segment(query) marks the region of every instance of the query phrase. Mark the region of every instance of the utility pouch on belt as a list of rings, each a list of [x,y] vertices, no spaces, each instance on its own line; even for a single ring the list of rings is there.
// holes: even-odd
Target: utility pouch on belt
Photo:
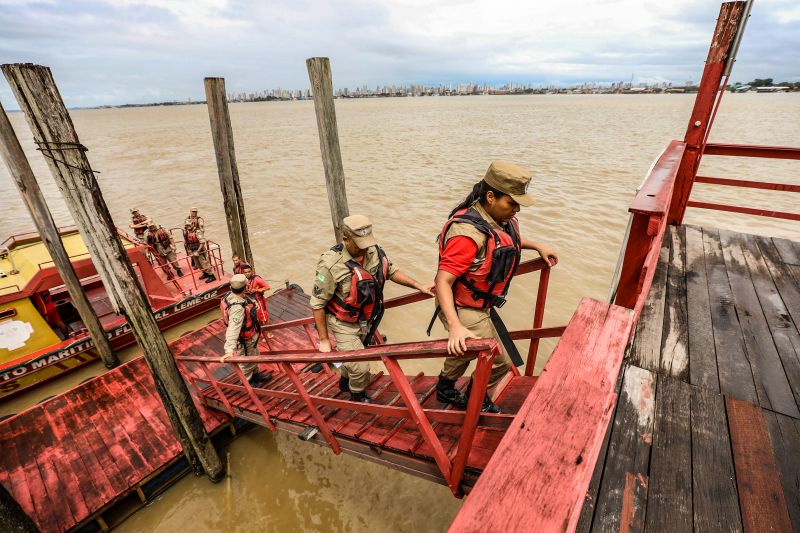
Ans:
[[[496,284],[504,281],[515,267],[518,255],[516,249],[510,246],[506,246],[495,249],[493,254],[492,267],[486,279],[487,284]]]

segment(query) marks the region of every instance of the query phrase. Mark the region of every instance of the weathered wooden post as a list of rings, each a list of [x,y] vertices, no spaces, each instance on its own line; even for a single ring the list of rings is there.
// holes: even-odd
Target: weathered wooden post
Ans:
[[[205,78],[204,82],[213,140],[221,188],[227,220],[230,241],[233,253],[252,265],[255,265],[250,246],[243,198],[240,185],[235,154],[233,136],[228,107],[224,78]]]
[[[34,533],[39,531],[38,527],[24,511],[15,499],[9,493],[4,486],[0,483],[0,531],[11,533]]]
[[[327,191],[335,234],[336,242],[341,242],[341,224],[343,219],[349,215],[349,210],[346,194],[345,179],[339,142],[333,95],[332,76],[329,58],[316,57],[307,59],[307,67],[312,90],[320,141],[320,146],[325,174]]]
[[[107,368],[113,368],[118,365],[119,361],[112,349],[98,318],[83,290],[62,241],[56,226],[37,181],[1,103],[0,104],[0,155],[4,160],[20,192],[24,202],[51,257],[67,289],[73,303],[84,325],[89,332],[96,348]]]
[[[85,242],[91,251],[93,260],[109,294],[125,315],[153,375],[154,381],[175,432],[192,464],[199,460],[208,476],[215,481],[221,480],[224,474],[223,464],[212,444],[167,344],[159,329],[122,243],[119,237],[86,155],[86,148],[80,142],[68,112],[59,93],[49,68],[30,64],[7,64],[2,66],[3,72],[30,126],[37,144],[44,154],[49,167]]]

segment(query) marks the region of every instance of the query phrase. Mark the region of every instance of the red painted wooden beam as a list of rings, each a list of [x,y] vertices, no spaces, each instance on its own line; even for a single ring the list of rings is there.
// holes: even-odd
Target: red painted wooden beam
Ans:
[[[679,166],[687,145],[682,141],[673,140],[655,164],[629,207],[629,211],[636,213],[649,214],[664,214],[668,211]]]
[[[752,208],[705,202],[689,201],[686,207],[691,207],[739,213],[777,218],[800,221],[800,214]]]
[[[679,225],[682,221],[703,151],[703,144],[708,135],[711,119],[724,73],[732,51],[732,46],[744,12],[745,2],[737,1],[722,4],[692,112],[684,139],[687,145],[686,151],[681,162],[674,193],[669,209],[668,224]]]
[[[800,148],[796,147],[765,146],[753,145],[721,144],[719,143],[707,143],[704,150],[704,155],[717,155],[767,158],[790,159],[796,160],[800,158]]]
[[[724,178],[701,176],[695,177],[695,183],[702,183],[720,185],[752,188],[768,190],[774,190],[792,192],[800,192],[800,186],[782,183],[766,182],[762,182]]]
[[[450,532],[542,531],[574,531],[613,410],[615,396],[614,387],[631,328],[631,315],[628,310],[588,299],[583,299],[543,373],[523,404],[450,528]]]

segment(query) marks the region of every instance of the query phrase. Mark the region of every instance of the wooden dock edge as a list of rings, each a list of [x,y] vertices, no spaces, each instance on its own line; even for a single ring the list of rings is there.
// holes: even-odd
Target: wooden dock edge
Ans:
[[[630,309],[584,298],[572,318],[536,385],[526,400],[450,528],[449,532],[510,530],[515,531],[570,531],[575,529],[614,407],[616,383],[631,330],[633,317]]]

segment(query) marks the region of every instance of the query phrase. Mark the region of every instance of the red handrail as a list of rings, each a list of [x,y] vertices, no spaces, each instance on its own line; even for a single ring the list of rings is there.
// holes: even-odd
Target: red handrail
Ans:
[[[466,355],[477,359],[477,368],[474,376],[472,393],[465,411],[423,409],[421,400],[417,396],[399,364],[398,360],[438,357],[447,357],[447,341],[430,341],[422,343],[403,343],[371,347],[355,351],[323,353],[313,350],[286,350],[257,356],[231,357],[222,364],[216,357],[186,355],[174,357],[177,361],[198,363],[205,377],[191,376],[192,385],[202,394],[200,383],[208,383],[217,394],[232,417],[235,411],[225,392],[232,394],[245,392],[269,428],[275,432],[276,428],[265,404],[274,399],[286,399],[300,403],[309,411],[314,423],[337,455],[342,451],[336,435],[337,428],[332,428],[317,406],[352,410],[356,412],[402,419],[412,419],[419,429],[423,440],[430,448],[435,461],[452,492],[460,496],[460,486],[477,427],[483,425],[504,429],[512,422],[514,415],[481,414],[482,403],[486,393],[493,359],[499,352],[499,344],[493,339],[468,339]],[[381,360],[388,370],[391,380],[403,401],[403,406],[361,403],[327,397],[310,390],[301,380],[292,364],[301,363],[364,361]],[[255,388],[248,383],[237,363],[274,364],[290,381],[295,391]],[[461,425],[461,433],[452,461],[433,428],[434,423]],[[231,364],[238,383],[227,382],[215,377],[208,365]]]

